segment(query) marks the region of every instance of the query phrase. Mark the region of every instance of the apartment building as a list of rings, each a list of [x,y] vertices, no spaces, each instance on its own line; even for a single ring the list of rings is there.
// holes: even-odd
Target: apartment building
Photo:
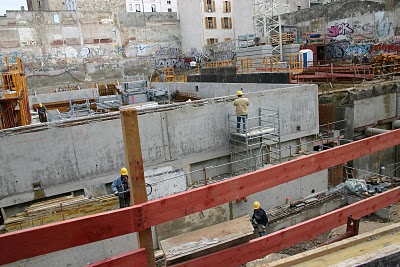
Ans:
[[[183,52],[196,51],[202,51],[203,46],[214,44],[230,40],[235,38],[232,15],[233,1],[229,0],[181,0],[178,4],[178,8],[180,16],[180,20],[182,40],[182,48]]]
[[[178,7],[177,0],[127,0],[126,3],[126,8],[127,12],[178,12]]]

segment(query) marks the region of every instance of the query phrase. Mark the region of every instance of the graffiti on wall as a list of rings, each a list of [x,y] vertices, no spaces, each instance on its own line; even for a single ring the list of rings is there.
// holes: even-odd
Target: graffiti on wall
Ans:
[[[354,43],[376,43],[386,41],[394,35],[393,23],[385,16],[385,12],[379,12],[372,14],[367,14],[362,17],[350,18],[343,21],[338,21],[332,22],[333,24],[327,28],[327,36],[335,40],[346,40],[350,41]]]
[[[345,36],[350,35],[355,32],[354,31],[347,22],[341,22],[343,23],[333,25],[327,29],[328,31],[328,36],[331,37],[337,37],[342,35]]]
[[[220,61],[231,60],[234,58],[235,54],[234,52],[235,48],[235,42],[232,40],[224,42],[215,44],[207,46],[206,46],[204,50],[207,51],[208,57],[212,59],[214,61]]]
[[[337,59],[350,58],[354,55],[361,56],[365,54],[372,56],[377,56],[381,54],[400,54],[400,44],[356,44],[352,45],[349,41],[343,41],[339,42],[331,43],[326,45],[326,60]]]

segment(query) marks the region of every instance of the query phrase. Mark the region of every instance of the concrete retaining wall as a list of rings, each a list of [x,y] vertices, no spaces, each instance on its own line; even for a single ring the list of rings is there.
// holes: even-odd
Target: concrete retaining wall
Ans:
[[[257,92],[273,90],[283,88],[297,88],[302,85],[288,84],[275,84],[243,83],[208,83],[198,82],[178,83],[170,82],[168,83],[150,83],[155,88],[168,88],[171,93],[177,91],[195,94],[203,98],[213,98],[227,96],[234,96],[238,90],[242,90],[244,94]]]
[[[118,113],[91,117],[90,119],[23,127],[6,130],[0,133],[0,145],[3,149],[0,154],[0,192],[0,206],[5,207],[34,200],[32,182],[40,181],[46,196],[51,196],[84,188],[95,184],[111,182],[121,166],[125,166],[125,160],[120,119]],[[235,113],[232,103],[233,97],[210,100],[157,108],[153,111],[143,112],[139,115],[139,124],[144,165],[146,169],[151,169],[168,166],[188,172],[192,164],[208,160],[229,156],[227,124],[227,113]],[[272,90],[246,94],[250,101],[249,116],[257,115],[259,106],[280,110],[281,134],[283,142],[318,134],[317,86],[305,85],[289,88]],[[296,127],[301,126],[301,131]]]

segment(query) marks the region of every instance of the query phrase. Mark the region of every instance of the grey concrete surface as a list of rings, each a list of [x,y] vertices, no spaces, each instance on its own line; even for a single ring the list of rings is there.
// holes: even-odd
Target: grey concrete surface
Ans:
[[[3,149],[0,155],[0,161],[5,164],[0,165],[0,206],[5,207],[33,200],[32,182],[41,181],[46,197],[72,191],[89,184],[93,184],[94,180],[111,182],[121,166],[125,164],[121,126],[118,113],[107,115],[100,115],[89,119],[16,128],[0,132],[0,144]],[[191,165],[229,155],[228,147],[227,114],[235,112],[232,103],[233,98],[222,98],[171,106],[159,107],[149,111],[143,111],[139,116],[139,126],[144,164],[146,169],[152,169],[170,165],[175,169],[189,170]],[[250,101],[249,116],[256,116],[259,106],[280,110],[281,132],[283,142],[318,134],[318,121],[317,90],[316,86],[299,86],[292,88],[285,88],[247,94]],[[301,130],[296,129],[301,124]]]

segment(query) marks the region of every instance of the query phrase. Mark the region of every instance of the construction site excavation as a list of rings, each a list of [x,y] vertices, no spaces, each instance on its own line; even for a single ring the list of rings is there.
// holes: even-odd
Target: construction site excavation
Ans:
[[[399,266],[400,256],[400,2],[391,0],[364,1],[344,0],[237,0],[141,0],[90,1],[76,0],[28,0],[10,11],[5,0],[0,7],[0,57],[0,266],[88,266],[92,267],[115,266],[191,266],[244,266],[251,267],[274,266]]]

